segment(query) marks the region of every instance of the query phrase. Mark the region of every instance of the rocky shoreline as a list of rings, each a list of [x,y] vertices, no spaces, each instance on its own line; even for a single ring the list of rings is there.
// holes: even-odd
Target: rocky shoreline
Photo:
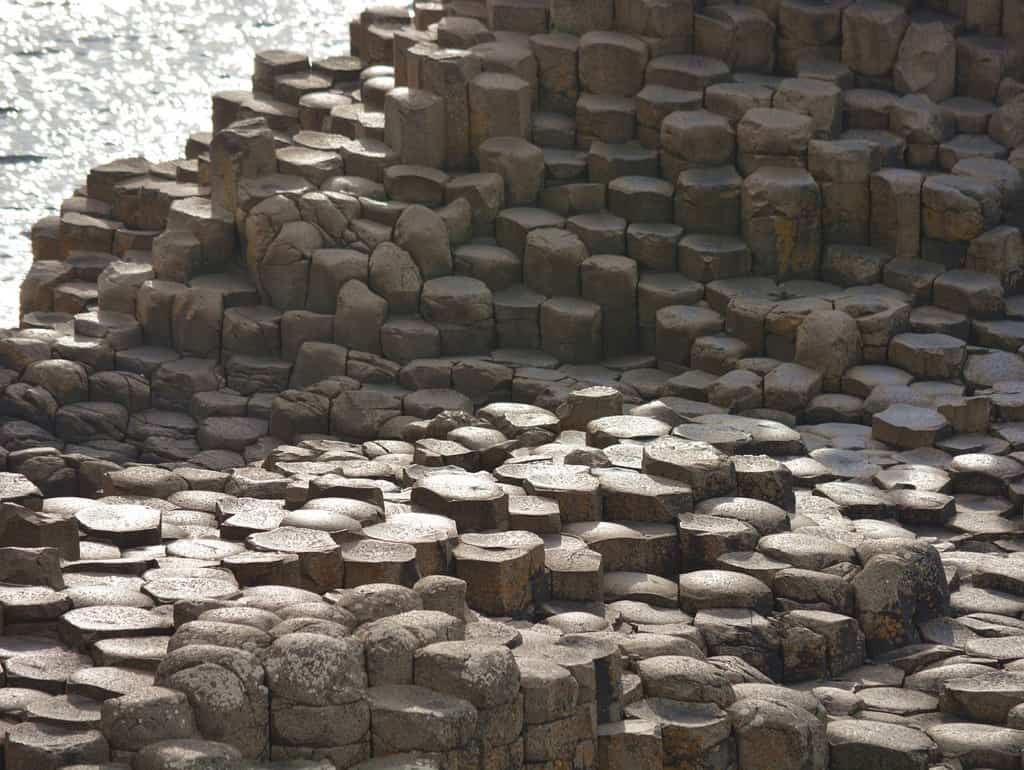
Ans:
[[[1024,14],[1014,3],[758,2],[693,7],[685,0],[455,0],[366,10],[351,24],[352,55],[315,60],[287,50],[256,53],[252,90],[214,93],[211,131],[189,136],[181,160],[159,164],[131,157],[93,168],[79,191],[33,229],[34,264],[21,289],[21,327],[0,333],[0,766],[5,770],[435,769],[440,770],[805,770],[1021,768],[1024,749],[1024,357],[1024,305],[1021,301],[1024,104],[1019,36]]]

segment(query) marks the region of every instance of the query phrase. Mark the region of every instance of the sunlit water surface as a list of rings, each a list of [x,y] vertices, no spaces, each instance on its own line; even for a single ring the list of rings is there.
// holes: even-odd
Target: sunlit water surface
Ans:
[[[253,51],[264,48],[295,48],[317,57],[347,52],[348,21],[367,0],[243,0],[0,0],[0,328],[17,325],[18,287],[31,262],[29,231],[33,221],[58,211],[61,200],[83,183],[89,167],[121,157],[139,155],[158,162],[183,156],[184,141],[191,132],[209,129],[211,92],[250,86]]]

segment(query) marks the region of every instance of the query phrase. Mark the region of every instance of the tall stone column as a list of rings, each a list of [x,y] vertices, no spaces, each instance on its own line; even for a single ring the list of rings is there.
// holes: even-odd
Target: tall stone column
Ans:
[[[469,83],[481,70],[481,62],[470,51],[459,49],[438,49],[423,59],[421,70],[421,87],[444,99],[445,118],[444,167],[449,170],[459,170],[467,168],[471,162],[470,137]]]

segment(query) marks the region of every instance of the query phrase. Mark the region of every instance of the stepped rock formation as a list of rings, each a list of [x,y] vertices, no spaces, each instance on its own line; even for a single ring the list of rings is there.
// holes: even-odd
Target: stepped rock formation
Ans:
[[[1024,749],[1024,239],[1024,7],[1019,0],[707,0],[453,0],[367,8],[350,26],[351,54],[317,61],[288,50],[256,53],[251,90],[214,93],[210,131],[188,136],[181,160],[120,159],[94,168],[60,212],[32,228],[33,266],[21,290],[21,327],[0,333],[0,760],[2,770],[242,770],[808,770],[1021,768]]]

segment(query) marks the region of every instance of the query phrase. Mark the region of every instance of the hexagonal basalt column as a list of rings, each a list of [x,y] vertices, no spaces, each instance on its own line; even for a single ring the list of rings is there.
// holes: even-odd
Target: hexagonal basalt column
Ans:
[[[819,263],[821,240],[820,211],[820,191],[814,179],[805,170],[785,168],[764,168],[748,177],[743,184],[743,229],[745,238],[750,245],[754,260],[754,273],[762,275],[778,274],[781,278],[816,277]]]
[[[384,108],[386,118],[385,129],[386,140],[396,154],[400,163],[443,168],[446,157],[446,103],[441,97],[430,92],[413,88],[400,87],[390,90],[386,96]]]

